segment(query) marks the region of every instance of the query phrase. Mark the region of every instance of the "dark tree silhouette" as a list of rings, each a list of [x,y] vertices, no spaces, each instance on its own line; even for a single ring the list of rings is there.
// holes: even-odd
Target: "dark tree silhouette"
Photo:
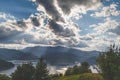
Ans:
[[[34,77],[35,80],[50,80],[49,73],[47,69],[47,64],[46,64],[44,59],[42,58],[40,58],[38,63],[37,63]]]
[[[11,75],[12,79],[13,80],[33,80],[33,75],[35,70],[31,63],[27,64],[23,64],[22,66],[18,66],[16,71]]]

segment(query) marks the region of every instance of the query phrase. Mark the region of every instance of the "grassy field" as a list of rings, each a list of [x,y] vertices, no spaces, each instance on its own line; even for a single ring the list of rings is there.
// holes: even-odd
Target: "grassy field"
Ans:
[[[102,76],[98,74],[88,73],[84,73],[86,74],[73,75],[69,76],[64,76],[55,78],[52,80],[104,80]]]
[[[78,79],[80,75],[73,75],[69,76],[67,76],[59,77],[52,80],[78,80]]]

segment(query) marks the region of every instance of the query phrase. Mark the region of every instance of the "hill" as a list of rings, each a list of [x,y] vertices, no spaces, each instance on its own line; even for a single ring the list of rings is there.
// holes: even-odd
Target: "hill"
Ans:
[[[31,60],[38,59],[38,57],[37,57],[31,53],[26,53],[19,50],[10,49],[0,48],[0,59],[7,60]]]
[[[28,47],[24,49],[20,50],[10,49],[0,48],[0,59],[7,60],[36,60],[40,57],[42,56],[48,63],[49,64],[55,66],[59,65],[62,66],[72,65],[76,63],[80,63],[84,61],[86,61],[90,64],[96,64],[96,58],[98,57],[99,53],[98,51],[84,51],[71,48],[64,47],[58,46],[51,47],[49,46],[36,46],[34,47]]]
[[[53,80],[78,80],[80,76],[81,75],[72,75],[70,76],[65,76],[53,78]]]
[[[84,51],[71,48],[63,47],[59,46],[51,47],[47,46],[49,47],[45,46],[38,46],[34,47],[28,47],[22,50],[24,52],[28,52],[28,53],[30,52],[34,54],[34,55],[39,57],[41,56],[45,59],[46,59],[47,62],[52,65],[63,65],[74,64],[76,62],[81,62],[86,61],[90,63],[90,64],[94,64],[96,63],[96,59],[99,54],[99,52],[97,51]]]
[[[4,60],[2,60],[0,58],[0,71],[12,68],[13,66],[14,68],[14,64],[10,63],[12,62],[8,62]]]

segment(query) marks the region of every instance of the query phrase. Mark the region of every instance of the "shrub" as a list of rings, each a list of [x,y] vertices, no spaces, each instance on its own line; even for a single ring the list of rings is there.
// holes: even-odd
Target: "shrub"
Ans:
[[[10,80],[10,78],[8,76],[4,75],[0,75],[0,80]]]

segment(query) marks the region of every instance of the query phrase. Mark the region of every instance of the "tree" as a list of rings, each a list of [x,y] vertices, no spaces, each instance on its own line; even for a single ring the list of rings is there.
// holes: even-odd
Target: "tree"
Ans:
[[[27,63],[29,64],[23,64],[22,66],[18,66],[16,71],[11,75],[12,79],[13,80],[33,80],[33,75],[35,70],[31,63]]]
[[[10,78],[8,76],[4,75],[0,75],[0,80],[10,80]]]
[[[110,46],[109,50],[105,52],[102,52],[98,58],[98,67],[99,67],[101,71],[100,72],[105,79],[106,80],[120,80],[120,49],[114,45],[113,45],[111,46]]]
[[[88,63],[89,62],[82,62],[80,67],[79,68],[79,72],[82,73],[90,73],[92,71],[88,68],[90,67]]]
[[[40,58],[39,62],[37,63],[34,77],[35,80],[50,80],[49,73],[47,69],[47,65],[44,60],[43,58]]]
[[[52,80],[59,77],[62,77],[64,75],[61,73],[58,73],[54,74],[50,74],[50,76]]]
[[[73,68],[69,67],[66,71],[65,74],[66,76],[74,74],[73,73]]]
[[[91,69],[90,71],[88,62],[83,62],[82,61],[81,66],[76,66],[76,65],[67,69],[65,73],[66,76],[76,74],[89,73],[91,73]]]

